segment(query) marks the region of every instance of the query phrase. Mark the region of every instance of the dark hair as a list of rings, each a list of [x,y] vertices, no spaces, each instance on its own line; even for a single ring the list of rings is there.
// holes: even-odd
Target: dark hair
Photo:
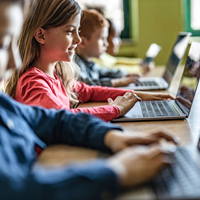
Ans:
[[[107,18],[108,24],[109,22],[109,28],[108,30],[109,36],[113,30],[116,30],[116,28],[114,24],[111,20]]]

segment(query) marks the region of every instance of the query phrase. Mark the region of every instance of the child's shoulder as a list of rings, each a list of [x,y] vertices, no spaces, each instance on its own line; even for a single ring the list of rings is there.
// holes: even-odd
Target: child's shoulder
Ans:
[[[35,67],[31,67],[29,68],[20,76],[19,81],[21,83],[26,83],[35,81],[44,83],[45,82],[52,85],[53,84],[52,81],[53,83],[53,78],[52,78],[45,73],[39,69]]]

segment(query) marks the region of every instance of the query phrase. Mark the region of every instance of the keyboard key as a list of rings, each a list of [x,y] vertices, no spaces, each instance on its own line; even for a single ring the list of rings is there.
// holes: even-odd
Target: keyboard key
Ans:
[[[156,102],[152,102],[151,104],[154,110],[156,116],[162,116],[162,113],[161,113],[159,108],[158,107]]]
[[[155,117],[155,114],[150,102],[146,102],[146,107],[150,117]]]
[[[160,110],[164,117],[165,116],[169,116],[169,115],[166,110],[162,103],[160,102],[157,103],[160,109]]]
[[[177,114],[173,111],[175,110],[172,110],[171,106],[167,103],[169,102],[163,102],[164,108],[165,106],[167,113],[168,111],[169,116],[177,116]]]

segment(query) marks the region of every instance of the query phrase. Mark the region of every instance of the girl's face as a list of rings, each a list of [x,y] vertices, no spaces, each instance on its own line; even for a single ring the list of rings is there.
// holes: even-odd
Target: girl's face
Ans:
[[[107,49],[107,53],[114,56],[115,55],[118,53],[120,45],[121,45],[121,38],[119,37],[119,33],[116,33],[118,32],[114,29],[116,28],[112,28],[110,33],[108,37],[108,41],[109,45]]]
[[[41,52],[43,51],[44,54],[46,59],[47,59],[51,62],[61,61],[65,61],[70,62],[72,59],[75,52],[75,49],[77,46],[81,41],[80,37],[79,36],[79,31],[81,15],[79,13],[74,19],[64,25],[57,27],[50,28],[45,30],[45,41],[44,45],[41,45]]]
[[[9,2],[3,1],[4,2],[0,2],[0,81],[4,78],[9,78],[9,77],[12,73],[11,72],[21,66],[21,60],[18,48],[17,47],[17,41],[20,34],[23,22],[23,13],[21,7],[16,3]],[[10,73],[7,72],[9,71]]]

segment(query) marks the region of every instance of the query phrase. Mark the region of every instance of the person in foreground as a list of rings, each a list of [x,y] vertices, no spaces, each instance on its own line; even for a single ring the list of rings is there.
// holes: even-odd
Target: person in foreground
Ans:
[[[71,66],[76,46],[81,40],[79,36],[79,31],[81,15],[81,9],[77,3],[73,1],[65,1],[67,0],[57,1],[53,0],[49,2],[48,0],[43,0],[38,3],[36,8],[31,16],[28,17],[23,26],[22,33],[18,42],[23,64],[21,69],[16,74],[15,72],[6,87],[6,92],[17,101],[30,105],[39,105],[47,108],[64,109],[69,110],[74,113],[80,112],[84,112],[92,114],[106,121],[110,121],[116,117],[123,116],[133,107],[137,100],[137,98],[133,98],[135,93],[143,100],[158,100],[171,98],[172,97],[168,94],[134,92],[130,90],[124,90],[115,88],[96,86],[89,86],[81,82],[75,81],[74,74],[75,69]],[[73,107],[78,103],[93,102],[102,102],[108,101],[108,105],[90,108],[77,108]]]
[[[173,142],[177,142],[171,136],[163,132],[158,132],[148,135],[140,134],[138,135],[122,134],[122,128],[104,122],[99,119],[87,114],[81,113],[74,114],[64,110],[45,109],[38,107],[33,107],[22,104],[14,100],[2,92],[0,92],[0,187],[0,200],[43,200],[90,199],[102,199],[106,196],[111,198],[118,194],[120,187],[134,186],[148,180],[155,175],[158,170],[164,165],[170,163],[166,159],[169,153],[161,149],[158,145],[150,147],[134,146],[140,144],[150,144],[157,143],[161,137]],[[0,81],[5,77],[7,71],[19,69],[21,62],[17,47],[17,41],[22,27],[24,2],[26,4],[33,2],[28,0],[0,0]],[[63,144],[84,146],[114,153],[119,152],[107,159],[99,159],[83,163],[79,162],[58,168],[47,168],[39,167],[32,168],[36,159],[35,150],[35,146],[47,146],[53,144]],[[27,6],[26,11],[30,13]]]

